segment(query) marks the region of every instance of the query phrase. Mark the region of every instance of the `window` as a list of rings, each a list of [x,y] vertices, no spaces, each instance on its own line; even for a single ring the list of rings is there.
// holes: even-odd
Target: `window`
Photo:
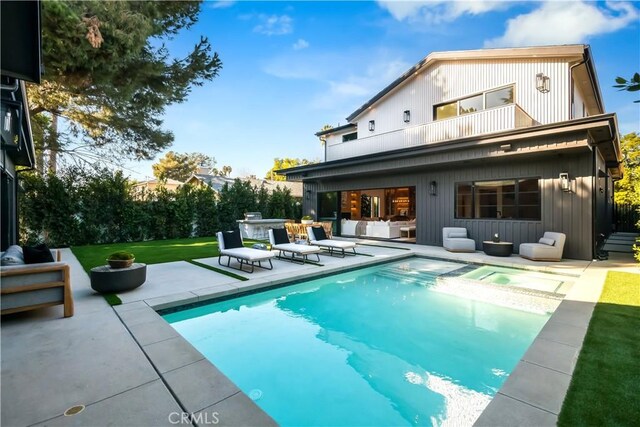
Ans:
[[[342,136],[342,142],[345,142],[357,139],[357,132],[353,132],[353,133],[346,134]]]
[[[488,181],[456,183],[455,208],[456,218],[467,219],[516,219],[537,220],[541,219],[541,208],[539,182],[538,178],[525,178],[519,179]]]
[[[514,102],[513,95],[513,86],[503,88],[488,92],[485,95],[485,108],[490,108],[502,106],[511,104]]]
[[[514,102],[514,85],[510,86],[491,90],[480,94],[467,97],[454,101],[434,106],[434,120],[440,120],[461,115],[468,114],[496,107],[513,104]]]
[[[467,114],[483,110],[483,95],[478,95],[473,97],[467,98],[459,101],[459,115]]]

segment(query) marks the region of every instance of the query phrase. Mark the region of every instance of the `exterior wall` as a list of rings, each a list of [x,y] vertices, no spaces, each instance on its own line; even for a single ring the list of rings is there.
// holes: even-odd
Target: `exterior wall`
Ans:
[[[574,79],[572,82],[573,88],[574,105],[572,107],[573,119],[585,117],[589,115],[587,111],[586,104],[582,91]]]
[[[593,177],[593,164],[592,153],[586,147],[586,141],[582,141],[581,149],[568,150],[562,155],[552,148],[544,155],[544,147],[560,147],[561,141],[537,141],[536,146],[540,148],[535,157],[525,158],[512,155],[488,154],[496,148],[487,147],[440,155],[459,157],[455,165],[448,164],[438,155],[432,155],[431,159],[417,157],[360,166],[345,166],[351,173],[350,177],[339,178],[339,169],[318,172],[311,180],[305,182],[305,190],[311,190],[303,205],[305,212],[315,213],[318,192],[411,186],[416,186],[417,244],[442,245],[441,229],[446,226],[459,226],[467,228],[478,250],[482,250],[482,241],[490,239],[493,233],[499,233],[504,241],[513,241],[516,253],[521,242],[537,242],[545,231],[558,231],[567,234],[564,258],[591,260],[593,255],[593,207],[592,200]],[[541,221],[475,219],[454,219],[455,182],[515,178],[540,176],[541,200]],[[568,172],[571,178],[572,192],[564,192],[560,189],[559,176],[560,172]],[[428,195],[430,181],[436,181],[438,186],[438,196]],[[580,141],[565,137],[565,144],[580,146]],[[533,148],[523,146],[515,148],[517,153],[524,153]],[[465,155],[476,160],[462,162]]]
[[[606,237],[608,237],[612,230],[613,218],[613,214],[612,210],[613,204],[613,195],[612,180],[608,175],[604,160],[599,151],[596,151],[595,158],[594,195],[595,202],[594,211],[595,218],[594,223],[595,240],[594,244],[598,246],[602,245]]]
[[[541,60],[535,59],[507,60],[447,61],[438,63],[421,72],[400,88],[380,101],[375,106],[358,118],[358,138],[366,137],[433,121],[433,105],[510,84],[515,84],[515,102],[538,123],[545,124],[568,120],[570,103],[569,70],[568,60],[552,59]],[[535,89],[536,75],[541,72],[550,77],[550,92],[543,94]],[[403,120],[403,110],[411,110],[411,122],[407,124]],[[368,129],[368,120],[375,120],[375,131],[371,133]]]
[[[0,224],[0,250],[4,251],[9,246],[17,243],[17,188],[15,166],[12,160],[7,154],[5,150],[0,150],[0,171],[1,175],[0,202],[0,213],[1,217]]]

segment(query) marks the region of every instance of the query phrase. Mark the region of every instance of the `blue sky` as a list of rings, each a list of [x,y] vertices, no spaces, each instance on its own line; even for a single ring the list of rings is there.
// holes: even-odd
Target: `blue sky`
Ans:
[[[431,52],[480,48],[582,43],[591,44],[606,110],[617,113],[621,132],[640,131],[640,104],[632,102],[640,96],[611,88],[616,76],[630,77],[640,70],[640,2],[549,1],[545,2],[476,1],[470,2],[419,1],[295,2],[209,1],[204,3],[198,24],[178,36],[167,45],[175,56],[179,56],[191,49],[201,35],[207,36],[224,63],[219,77],[201,87],[194,88],[187,102],[167,108],[164,127],[174,132],[175,141],[170,150],[181,152],[199,152],[215,157],[218,166],[229,165],[233,168],[232,176],[256,175],[262,177],[272,167],[274,157],[293,157],[322,160],[322,148],[314,134],[325,124],[346,124],[345,118],[390,82]],[[152,161],[127,164],[125,173],[136,179],[150,178]]]

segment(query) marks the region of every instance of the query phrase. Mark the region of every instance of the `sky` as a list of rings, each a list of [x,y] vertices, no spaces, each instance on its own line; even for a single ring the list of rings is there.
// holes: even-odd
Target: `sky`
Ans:
[[[400,75],[431,52],[488,48],[582,43],[591,45],[606,111],[617,113],[621,134],[640,131],[640,103],[633,103],[640,95],[611,88],[617,75],[628,78],[640,70],[640,2],[549,1],[531,2],[492,1],[354,1],[295,1],[291,2],[255,1],[207,1],[202,4],[198,23],[169,42],[167,46],[176,58],[186,54],[202,36],[207,37],[224,64],[219,76],[200,87],[194,87],[187,101],[167,108],[163,127],[174,132],[173,146],[158,155],[155,160],[125,164],[125,173],[137,180],[152,179],[151,165],[167,151],[198,152],[214,157],[218,167],[230,165],[234,177],[252,175],[263,177],[272,166],[274,157],[290,157],[321,161],[323,151],[316,134],[326,123],[335,126],[346,124],[345,118]]]

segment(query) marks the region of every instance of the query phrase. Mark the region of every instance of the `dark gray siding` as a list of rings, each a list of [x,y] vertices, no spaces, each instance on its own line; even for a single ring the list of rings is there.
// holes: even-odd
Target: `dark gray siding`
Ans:
[[[475,239],[477,249],[482,250],[482,241],[490,239],[493,233],[499,233],[503,240],[512,241],[516,252],[520,243],[537,241],[545,231],[563,232],[568,236],[563,257],[577,259],[592,259],[593,254],[592,187],[593,160],[591,151],[584,144],[574,143],[582,148],[577,150],[539,152],[536,157],[509,156],[487,157],[481,161],[443,165],[430,163],[417,168],[414,157],[405,163],[412,168],[404,168],[399,164],[394,164],[394,172],[382,173],[379,163],[372,165],[368,173],[360,169],[351,177],[331,178],[329,173],[305,182],[305,191],[310,189],[309,198],[305,198],[304,207],[306,212],[312,212],[315,207],[318,192],[405,186],[416,186],[417,234],[417,244],[442,245],[441,229],[447,226],[459,226],[468,228],[471,238]],[[540,221],[501,220],[466,220],[454,218],[454,190],[456,182],[514,178],[540,177],[542,211]],[[572,192],[561,191],[558,177],[561,172],[569,172],[572,185]],[[430,181],[437,181],[438,194],[434,196],[429,195],[428,189]],[[565,140],[565,144],[574,142]]]

